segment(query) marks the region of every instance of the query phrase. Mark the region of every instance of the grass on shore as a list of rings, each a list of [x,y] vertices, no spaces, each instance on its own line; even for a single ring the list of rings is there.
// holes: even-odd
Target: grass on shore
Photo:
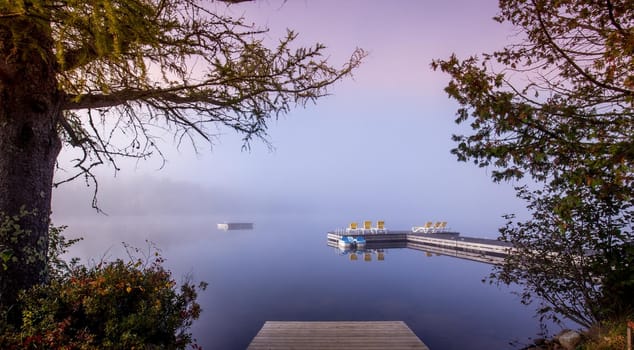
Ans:
[[[603,350],[626,349],[627,343],[627,320],[621,320],[619,321],[606,322],[605,324],[593,327],[587,331],[584,335],[585,340],[580,348],[584,350]]]

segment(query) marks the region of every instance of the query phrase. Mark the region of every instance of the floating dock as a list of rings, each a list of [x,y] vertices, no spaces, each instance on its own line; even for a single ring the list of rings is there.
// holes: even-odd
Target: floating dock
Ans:
[[[410,231],[388,231],[384,233],[346,233],[338,231],[328,233],[327,238],[329,246],[335,246],[339,239],[344,236],[359,237],[363,237],[366,241],[366,249],[393,248],[407,248],[456,257],[491,264],[501,264],[506,256],[514,249],[511,244],[497,240],[467,237],[462,237],[457,233],[453,232],[439,233],[414,233]]]
[[[253,223],[241,222],[232,222],[230,223],[221,223],[217,224],[217,229],[226,231],[231,230],[251,230],[255,227]]]
[[[401,349],[430,350],[403,321],[326,322],[300,322],[266,321],[262,328],[249,345],[248,350],[261,350],[302,349],[306,350],[315,349]]]

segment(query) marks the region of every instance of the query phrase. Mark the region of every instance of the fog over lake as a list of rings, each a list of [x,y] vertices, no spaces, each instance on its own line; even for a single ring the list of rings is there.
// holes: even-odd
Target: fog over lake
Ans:
[[[481,283],[490,271],[491,265],[408,249],[385,249],[380,261],[376,251],[368,252],[371,261],[365,261],[363,252],[353,261],[350,253],[326,245],[326,231],[346,226],[349,220],[385,219],[388,228],[405,229],[418,222],[414,216],[407,220],[410,209],[386,206],[383,216],[362,216],[346,212],[343,204],[334,205],[295,195],[262,197],[211,189],[189,183],[155,178],[129,181],[104,179],[99,204],[109,215],[99,214],[77,202],[89,202],[92,189],[77,182],[56,194],[54,223],[69,225],[64,234],[69,238],[81,236],[85,239],[72,248],[69,256],[79,256],[84,263],[93,264],[101,259],[128,258],[122,242],[140,248],[143,254],[150,252],[149,242],[160,250],[178,282],[186,278],[209,282],[209,288],[198,297],[204,312],[193,328],[194,336],[205,349],[244,349],[266,320],[404,320],[431,349],[492,348],[511,348],[510,342],[526,343],[539,332],[539,327],[532,308],[523,306],[510,289]],[[220,231],[215,225],[226,221],[246,221],[255,223],[254,230]],[[450,222],[451,227],[468,228],[469,220]],[[480,224],[480,230],[485,231],[494,224]],[[462,235],[479,236],[470,231],[461,230]],[[379,203],[370,197],[359,202]],[[364,204],[367,209],[381,204]]]
[[[268,123],[271,148],[256,140],[246,152],[239,134],[219,127],[211,145],[199,143],[194,147],[185,143],[176,148],[168,131],[159,142],[167,162],[155,157],[147,161],[118,160],[119,172],[106,165],[96,171],[99,181],[98,204],[107,216],[90,208],[95,184],[80,179],[56,188],[53,194],[53,220],[56,225],[68,225],[65,236],[86,238],[70,251],[85,262],[126,256],[121,241],[143,248],[148,240],[155,243],[178,279],[188,275],[211,284],[200,297],[204,312],[193,331],[205,349],[243,349],[266,320],[404,320],[431,349],[508,348],[510,340],[524,341],[539,331],[532,309],[522,306],[510,290],[480,283],[490,270],[489,265],[405,249],[386,250],[384,261],[350,261],[351,256],[326,246],[326,231],[364,220],[385,220],[388,229],[405,229],[431,221],[447,221],[450,228],[464,236],[496,238],[505,214],[527,215],[524,203],[517,199],[513,187],[523,183],[491,183],[491,169],[458,162],[450,152],[455,145],[450,136],[470,131],[454,124],[457,105],[443,91],[449,77],[428,68],[432,58],[447,58],[453,51],[462,57],[499,48],[514,37],[511,29],[490,19],[497,14],[497,1],[381,2],[327,0],[316,2],[301,1],[255,2],[228,7],[221,5],[218,10],[271,28],[264,38],[274,46],[288,27],[299,31],[298,45],[327,44],[330,63],[340,65],[357,46],[371,53],[352,78],[335,85],[328,96]],[[229,221],[255,222],[254,231],[217,231],[216,224]],[[78,155],[65,151],[61,153],[58,180],[73,174],[68,162]]]

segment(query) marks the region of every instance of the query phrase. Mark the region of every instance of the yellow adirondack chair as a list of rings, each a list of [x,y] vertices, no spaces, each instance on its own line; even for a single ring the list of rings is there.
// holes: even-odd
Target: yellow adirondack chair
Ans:
[[[368,232],[372,232],[372,221],[364,221],[362,230],[365,234],[366,230]]]
[[[385,233],[386,232],[385,225],[385,221],[381,220],[380,220],[378,221],[377,222],[377,226],[373,229],[375,233],[381,232]]]

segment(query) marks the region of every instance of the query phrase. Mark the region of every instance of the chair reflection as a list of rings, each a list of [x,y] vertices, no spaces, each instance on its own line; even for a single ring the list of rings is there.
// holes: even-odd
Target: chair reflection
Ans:
[[[370,262],[373,260],[372,255],[376,255],[376,261],[385,261],[385,249],[370,249],[354,250],[337,248],[339,255],[349,255],[348,259],[351,261],[356,261],[361,260],[362,257],[364,262]]]

